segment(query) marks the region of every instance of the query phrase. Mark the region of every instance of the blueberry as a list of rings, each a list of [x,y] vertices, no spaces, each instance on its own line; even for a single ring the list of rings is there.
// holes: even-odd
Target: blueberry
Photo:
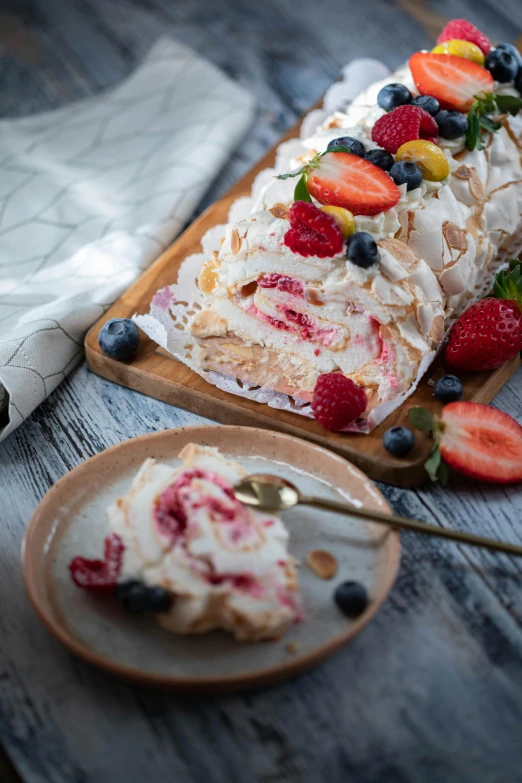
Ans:
[[[387,112],[391,111],[399,106],[411,103],[412,97],[410,92],[405,85],[398,83],[392,83],[383,87],[378,94],[377,101],[379,106]]]
[[[377,148],[367,152],[366,159],[372,163],[385,171],[389,171],[394,163],[393,155],[384,149]]]
[[[485,67],[489,70],[494,79],[498,82],[503,83],[512,81],[517,76],[519,65],[516,57],[510,52],[504,49],[497,49],[489,52],[486,57]]]
[[[140,338],[138,329],[135,323],[129,319],[120,318],[122,319],[110,319],[101,329],[98,340],[101,350],[107,355],[114,359],[120,360],[130,358],[135,352],[138,346]]]
[[[327,149],[335,152],[335,147],[347,147],[352,154],[362,157],[365,157],[366,151],[364,144],[360,141],[352,137],[347,136],[345,137],[340,137],[333,140],[329,143]]]
[[[508,42],[500,43],[496,48],[496,50],[506,51],[515,57],[519,66],[519,68],[522,67],[522,56],[518,49],[512,44]]]
[[[364,611],[368,604],[368,596],[365,587],[359,583],[354,581],[346,581],[337,587],[334,594],[334,599],[336,604],[343,614],[350,617],[355,617],[359,615]]]
[[[385,432],[383,438],[383,444],[385,449],[394,456],[399,457],[406,456],[412,448],[414,444],[414,436],[412,431],[405,427],[392,427]]]
[[[422,95],[414,98],[413,97],[412,104],[418,106],[426,111],[431,115],[434,116],[440,111],[440,106],[439,101],[435,98],[431,96],[427,95]]]
[[[422,184],[423,178],[422,171],[415,163],[408,161],[395,162],[389,173],[395,183],[399,185],[406,183],[408,191],[418,188]]]
[[[116,588],[116,595],[123,608],[132,613],[163,613],[168,611],[172,604],[172,595],[162,588],[158,586],[149,586],[138,580],[128,580],[128,581],[118,584]]]
[[[445,404],[451,402],[460,400],[463,396],[464,388],[462,383],[458,377],[448,374],[437,380],[434,386],[434,393],[435,397]]]
[[[455,110],[441,110],[435,117],[438,127],[440,136],[446,139],[455,139],[465,134],[466,133],[468,124],[466,116],[460,112]]]
[[[379,254],[376,242],[370,233],[362,231],[360,232],[355,232],[348,241],[347,254],[347,259],[355,265],[366,269],[378,261]]]

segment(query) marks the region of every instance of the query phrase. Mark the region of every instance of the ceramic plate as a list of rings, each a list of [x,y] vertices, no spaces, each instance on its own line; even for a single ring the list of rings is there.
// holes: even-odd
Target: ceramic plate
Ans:
[[[177,466],[179,450],[188,442],[219,447],[222,453],[241,462],[250,473],[275,473],[291,480],[304,492],[332,498],[343,498],[367,508],[390,510],[382,495],[364,474],[339,456],[309,442],[268,430],[230,426],[198,426],[162,431],[123,442],[87,460],[57,482],[40,503],[27,530],[23,551],[23,572],[28,593],[36,612],[51,632],[74,653],[105,670],[142,683],[181,690],[206,691],[263,685],[280,680],[313,666],[347,643],[370,621],[387,596],[397,572],[400,547],[398,532],[352,518],[299,506],[282,514],[290,533],[290,552],[302,562],[298,575],[307,619],[291,628],[283,638],[275,642],[241,643],[221,631],[194,637],[173,636],[157,626],[152,618],[130,616],[111,599],[91,596],[72,585],[67,566],[73,556],[100,557],[107,524],[106,508],[117,496],[126,492],[133,476],[147,456]],[[350,578],[364,583],[371,599],[365,612],[353,622],[342,615],[331,598],[336,584]],[[320,580],[304,563],[307,552],[317,547],[334,553],[339,565],[333,580]]]

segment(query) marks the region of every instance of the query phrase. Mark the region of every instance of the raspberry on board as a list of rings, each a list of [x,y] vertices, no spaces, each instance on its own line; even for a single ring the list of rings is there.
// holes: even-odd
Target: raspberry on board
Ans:
[[[339,431],[361,416],[367,405],[367,398],[363,389],[341,373],[326,373],[319,376],[314,389],[312,408],[315,419],[321,423],[325,428],[334,431]]]

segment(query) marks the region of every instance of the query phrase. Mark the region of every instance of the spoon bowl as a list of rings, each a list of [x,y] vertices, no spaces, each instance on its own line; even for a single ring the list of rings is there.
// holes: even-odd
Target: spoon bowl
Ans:
[[[281,477],[265,474],[254,474],[237,483],[234,487],[234,494],[237,500],[246,505],[253,506],[265,511],[276,511],[289,509],[302,502],[299,490],[290,482]]]

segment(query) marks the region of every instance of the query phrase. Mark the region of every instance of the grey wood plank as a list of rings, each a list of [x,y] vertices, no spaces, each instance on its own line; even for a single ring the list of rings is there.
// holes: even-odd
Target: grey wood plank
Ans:
[[[76,661],[49,636],[30,609],[21,582],[18,552],[27,520],[45,491],[64,473],[90,455],[126,438],[163,428],[203,422],[201,418],[93,377],[83,365],[0,448],[0,640],[0,737],[23,779],[32,783],[187,781],[210,783],[233,779],[241,783],[350,781],[398,783],[511,782],[522,781],[520,735],[522,716],[522,618],[520,562],[434,540],[405,536],[402,569],[390,599],[373,624],[345,650],[312,673],[281,686],[252,694],[187,698],[130,687],[109,678]],[[493,0],[439,0],[424,4],[377,2],[290,0],[187,2],[170,3],[159,0],[25,0],[4,0],[0,28],[0,60],[6,77],[0,96],[0,114],[15,116],[61,105],[116,83],[132,69],[160,34],[171,34],[199,51],[249,88],[258,99],[259,113],[249,136],[208,192],[204,204],[219,196],[336,77],[340,66],[354,56],[371,54],[396,66],[416,47],[431,45],[434,27],[424,10],[443,16],[467,16],[498,39],[515,39],[522,26],[519,2],[508,0],[497,14]],[[415,492],[380,486],[396,510],[407,515],[519,541],[522,498],[519,488],[491,488],[454,478],[448,489],[428,485]],[[495,404],[521,420],[521,370],[498,395]]]

